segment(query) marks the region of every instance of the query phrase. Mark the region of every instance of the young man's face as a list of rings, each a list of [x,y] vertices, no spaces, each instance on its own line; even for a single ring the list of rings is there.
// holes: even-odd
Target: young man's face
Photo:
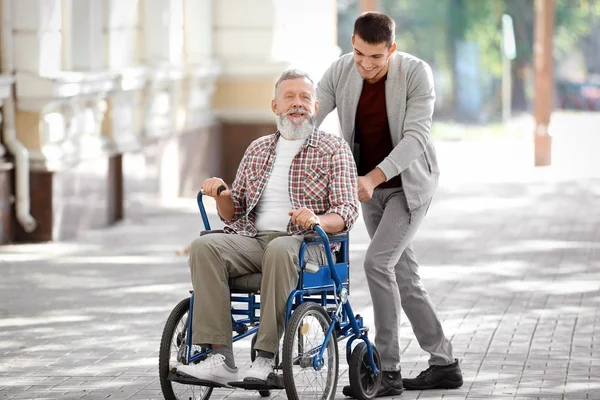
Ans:
[[[370,44],[366,42],[358,35],[352,35],[352,42],[354,49],[354,59],[361,77],[369,82],[375,82],[382,78],[387,71],[389,57],[393,54],[396,49],[396,43],[393,43],[390,47],[384,42],[377,44]]]

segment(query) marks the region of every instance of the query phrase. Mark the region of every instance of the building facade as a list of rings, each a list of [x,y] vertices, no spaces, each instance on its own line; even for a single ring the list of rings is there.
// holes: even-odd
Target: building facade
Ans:
[[[281,72],[290,67],[303,68],[317,78],[340,53],[336,43],[336,0],[306,0],[300,3],[276,0],[1,0],[0,103],[2,107],[2,137],[0,149],[0,243],[59,240],[75,236],[79,231],[111,224],[147,200],[194,196],[204,179],[218,175],[231,183],[245,147],[255,138],[275,131],[275,120],[270,108],[274,84]]]

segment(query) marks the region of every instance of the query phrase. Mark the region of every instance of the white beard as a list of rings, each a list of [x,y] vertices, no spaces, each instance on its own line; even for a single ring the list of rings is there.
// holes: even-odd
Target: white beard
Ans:
[[[286,113],[278,116],[277,121],[277,127],[280,133],[284,139],[291,140],[296,140],[305,139],[313,132],[314,128],[314,120],[313,116],[309,113],[306,114],[307,116],[301,124],[297,126],[292,122]]]

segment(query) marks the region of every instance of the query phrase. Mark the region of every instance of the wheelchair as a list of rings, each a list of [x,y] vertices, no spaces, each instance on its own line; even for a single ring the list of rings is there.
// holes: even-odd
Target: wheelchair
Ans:
[[[299,250],[299,263],[301,267],[297,288],[290,294],[286,306],[286,321],[282,343],[275,359],[275,370],[268,378],[266,384],[243,382],[232,382],[227,386],[257,391],[264,397],[270,396],[272,390],[285,390],[288,399],[320,399],[327,400],[335,398],[339,373],[339,357],[338,342],[347,339],[346,352],[350,385],[357,399],[363,400],[375,398],[382,379],[381,361],[378,351],[368,338],[368,328],[363,325],[363,317],[354,314],[349,301],[349,254],[347,234],[328,235],[319,225],[313,227],[315,234],[307,235]],[[194,378],[177,371],[177,364],[197,363],[205,359],[211,350],[192,344],[193,290],[190,296],[180,301],[170,313],[162,333],[159,354],[159,375],[162,392],[165,400],[180,400],[184,399],[205,400],[211,396],[214,388],[220,385]],[[250,355],[252,362],[256,356],[254,346],[260,321],[260,272],[230,279],[231,315],[234,333],[233,342],[252,336]],[[322,245],[326,252],[327,265],[309,271],[304,264],[304,255],[306,246]],[[212,232],[200,191],[196,197],[205,230],[202,234]],[[336,252],[331,251],[330,243],[339,243],[340,250]],[[351,346],[358,339],[358,345]]]

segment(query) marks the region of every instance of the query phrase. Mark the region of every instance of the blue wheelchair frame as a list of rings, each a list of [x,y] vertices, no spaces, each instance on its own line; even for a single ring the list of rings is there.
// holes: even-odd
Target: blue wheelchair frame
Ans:
[[[297,288],[290,294],[286,306],[286,326],[294,308],[306,301],[313,301],[326,308],[331,318],[331,322],[323,343],[318,349],[319,353],[313,360],[313,367],[318,370],[324,365],[323,354],[329,342],[334,336],[339,341],[349,338],[346,347],[346,359],[349,364],[352,350],[351,344],[357,339],[361,339],[366,343],[370,368],[375,374],[379,372],[374,362],[373,347],[367,336],[367,330],[363,325],[363,319],[359,316],[355,316],[348,300],[349,290],[349,263],[348,234],[328,235],[319,225],[312,227],[317,235],[306,237],[299,250],[299,263],[301,267]],[[248,303],[248,309],[231,309],[232,327],[238,333],[232,338],[234,343],[257,332],[259,328],[259,318],[256,314],[261,305],[256,301],[254,292],[249,290],[237,290],[231,289],[231,303]],[[304,264],[304,256],[306,247],[310,245],[323,245],[326,253],[327,265],[319,268],[317,272],[313,273],[305,271]],[[194,292],[191,293],[186,339],[187,357],[188,363],[195,363],[204,358],[210,350],[206,349],[192,355],[192,324]],[[210,223],[202,199],[202,191],[197,194],[197,202],[206,232],[211,230]],[[330,243],[341,243],[341,260],[335,263],[331,248]],[[335,305],[335,310],[328,309],[330,305]],[[234,315],[245,317],[235,320]]]

